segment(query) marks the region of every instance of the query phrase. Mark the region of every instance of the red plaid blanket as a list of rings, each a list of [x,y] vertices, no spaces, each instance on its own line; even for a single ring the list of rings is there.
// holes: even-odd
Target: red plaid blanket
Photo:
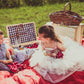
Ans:
[[[0,84],[53,84],[43,79],[40,74],[37,73],[34,69],[29,66],[29,60],[25,60],[22,64],[23,64],[24,68],[20,71],[14,74],[7,71],[0,71]],[[84,71],[78,71],[76,72],[64,80],[56,84],[84,84]]]

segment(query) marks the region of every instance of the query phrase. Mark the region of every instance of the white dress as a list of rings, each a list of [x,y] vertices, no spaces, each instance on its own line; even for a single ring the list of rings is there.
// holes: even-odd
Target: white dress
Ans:
[[[34,67],[34,68],[44,79],[49,81],[53,83],[55,83],[59,82],[63,80],[72,74],[76,71],[81,70],[79,71],[84,70],[84,47],[80,44],[74,41],[67,37],[61,37],[61,38],[63,41],[64,46],[66,49],[63,53],[63,58],[57,59],[53,58],[49,56],[45,56],[42,50],[40,44],[39,46],[39,50],[35,52],[32,56],[32,58],[30,60],[30,66],[33,67]],[[36,65],[38,66],[35,66]]]

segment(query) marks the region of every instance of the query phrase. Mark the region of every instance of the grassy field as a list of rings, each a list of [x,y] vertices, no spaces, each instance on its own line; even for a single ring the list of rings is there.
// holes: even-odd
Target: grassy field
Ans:
[[[64,9],[64,5],[66,4],[61,4],[55,3],[57,4],[50,5],[46,4],[48,5],[34,7],[30,6],[29,7],[27,6],[18,8],[14,8],[10,9],[12,8],[8,9],[0,9],[0,29],[4,32],[5,36],[6,37],[7,37],[6,28],[7,25],[17,24],[20,23],[35,22],[36,27],[36,31],[38,31],[38,28],[48,22],[50,22],[49,13],[56,12],[54,11],[59,11]],[[84,3],[71,3],[72,7],[72,11],[73,11],[79,14],[84,17]],[[67,9],[68,11],[68,6]]]

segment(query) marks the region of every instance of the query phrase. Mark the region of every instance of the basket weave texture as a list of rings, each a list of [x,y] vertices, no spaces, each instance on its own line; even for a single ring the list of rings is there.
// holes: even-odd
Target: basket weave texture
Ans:
[[[78,26],[81,22],[83,20],[81,16],[80,15],[76,13],[71,11],[71,5],[69,1],[68,3],[66,3],[63,11],[59,11],[55,12],[49,14],[50,20],[54,23],[63,25],[72,26]],[[69,4],[69,10],[66,10],[66,8]]]

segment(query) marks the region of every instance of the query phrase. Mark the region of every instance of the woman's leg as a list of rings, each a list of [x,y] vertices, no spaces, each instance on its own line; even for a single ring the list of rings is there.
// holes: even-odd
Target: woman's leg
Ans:
[[[5,71],[10,71],[10,68],[6,65],[2,63],[0,63],[0,70]]]

